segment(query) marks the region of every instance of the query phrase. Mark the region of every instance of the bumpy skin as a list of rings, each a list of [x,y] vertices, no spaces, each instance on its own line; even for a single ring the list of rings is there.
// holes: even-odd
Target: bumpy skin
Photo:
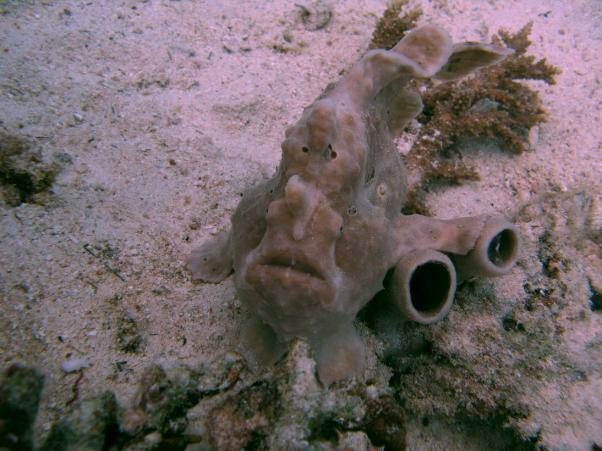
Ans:
[[[404,216],[400,213],[406,189],[403,166],[392,139],[422,108],[420,97],[410,84],[413,78],[433,77],[450,80],[503,58],[507,51],[480,44],[464,44],[454,47],[446,32],[435,26],[427,25],[411,32],[393,50],[370,50],[337,85],[331,87],[303,112],[301,119],[286,131],[279,168],[273,178],[245,193],[232,219],[232,230],[193,252],[187,261],[194,278],[215,283],[222,279],[233,269],[237,293],[252,315],[242,326],[240,349],[253,369],[276,361],[286,349],[286,343],[296,337],[303,337],[311,343],[318,366],[319,378],[327,384],[356,373],[363,368],[363,345],[353,326],[355,315],[382,287],[386,272],[413,252],[428,249],[466,256],[474,249],[484,226],[491,219],[483,217],[444,221],[418,216]],[[464,265],[469,268],[480,267],[480,253]],[[512,260],[499,273],[508,271]],[[410,275],[415,267],[406,268]]]

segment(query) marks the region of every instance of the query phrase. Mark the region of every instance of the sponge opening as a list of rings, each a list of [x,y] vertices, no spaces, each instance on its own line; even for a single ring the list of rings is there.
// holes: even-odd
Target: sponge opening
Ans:
[[[410,296],[412,305],[418,312],[429,316],[437,313],[447,302],[452,284],[452,280],[449,272],[446,266],[440,262],[436,261],[428,261],[415,269],[411,276],[410,283]]]

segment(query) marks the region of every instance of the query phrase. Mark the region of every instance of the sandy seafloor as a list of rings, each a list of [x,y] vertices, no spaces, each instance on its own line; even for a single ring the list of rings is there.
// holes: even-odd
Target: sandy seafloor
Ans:
[[[333,19],[323,30],[306,30],[292,1],[64,1],[0,1],[0,128],[7,133],[28,137],[49,161],[57,154],[69,154],[45,204],[0,207],[0,369],[16,361],[35,366],[46,376],[35,436],[42,440],[54,420],[62,415],[78,374],[66,374],[61,367],[66,360],[84,358],[89,364],[79,385],[79,398],[110,388],[121,403],[128,404],[143,369],[152,363],[191,365],[220,358],[234,346],[242,310],[230,278],[219,284],[193,284],[183,268],[183,257],[197,244],[226,227],[243,190],[272,175],[280,158],[280,144],[284,131],[316,97],[366,50],[376,21],[386,4],[378,0],[332,2]],[[445,218],[496,211],[511,216],[524,204],[557,195],[565,219],[601,227],[602,153],[602,3],[594,0],[561,1],[517,0],[433,0],[413,3],[423,8],[423,21],[432,21],[448,29],[455,40],[488,40],[500,27],[515,31],[533,20],[531,53],[563,69],[555,86],[531,83],[540,93],[550,118],[540,128],[536,149],[514,157],[499,151],[473,153],[483,180],[431,194],[427,201],[436,215]],[[585,308],[586,321],[565,320],[568,348],[588,368],[587,377],[577,389],[559,394],[550,386],[549,399],[561,399],[539,419],[544,443],[551,449],[589,449],[595,441],[602,446],[602,313]],[[513,273],[494,282],[497,294],[511,302],[522,297],[524,280],[538,271],[532,232],[525,224],[518,224],[525,235],[523,262]],[[602,288],[601,249],[591,242],[577,249],[585,265],[563,275],[568,286],[587,273],[588,281],[571,301],[586,307],[593,285]],[[463,442],[449,429],[413,431],[410,423],[407,442],[412,449],[460,449]],[[123,351],[123,328],[133,323],[141,340],[135,352]],[[588,212],[582,204],[571,204],[573,197],[587,199]]]

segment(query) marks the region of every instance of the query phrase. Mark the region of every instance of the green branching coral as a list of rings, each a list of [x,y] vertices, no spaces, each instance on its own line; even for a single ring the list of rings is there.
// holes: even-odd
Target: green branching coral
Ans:
[[[516,33],[500,30],[493,40],[495,44],[513,49],[514,53],[501,63],[483,69],[473,77],[453,83],[444,83],[427,90],[423,95],[424,108],[419,120],[423,125],[406,159],[407,169],[419,172],[419,180],[410,193],[405,213],[429,213],[424,202],[427,190],[435,184],[461,184],[468,180],[478,180],[479,176],[475,168],[461,161],[461,149],[458,145],[461,139],[475,137],[490,139],[498,143],[501,149],[517,154],[529,149],[528,136],[530,129],[546,120],[546,115],[539,94],[520,80],[539,80],[553,85],[559,69],[547,63],[545,58],[539,60],[526,53],[531,43],[529,37],[532,27],[531,22]]]

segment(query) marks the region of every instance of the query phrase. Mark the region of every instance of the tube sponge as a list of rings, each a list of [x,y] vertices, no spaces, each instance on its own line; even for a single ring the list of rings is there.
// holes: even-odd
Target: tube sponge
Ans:
[[[519,232],[516,226],[501,218],[491,217],[484,224],[473,248],[465,255],[454,255],[454,262],[460,279],[475,276],[500,276],[508,273],[516,261],[520,244]]]
[[[428,249],[413,252],[401,259],[395,267],[393,275],[392,294],[395,303],[406,318],[424,324],[430,324],[445,318],[453,303],[456,285],[456,272],[450,258],[440,252]]]

